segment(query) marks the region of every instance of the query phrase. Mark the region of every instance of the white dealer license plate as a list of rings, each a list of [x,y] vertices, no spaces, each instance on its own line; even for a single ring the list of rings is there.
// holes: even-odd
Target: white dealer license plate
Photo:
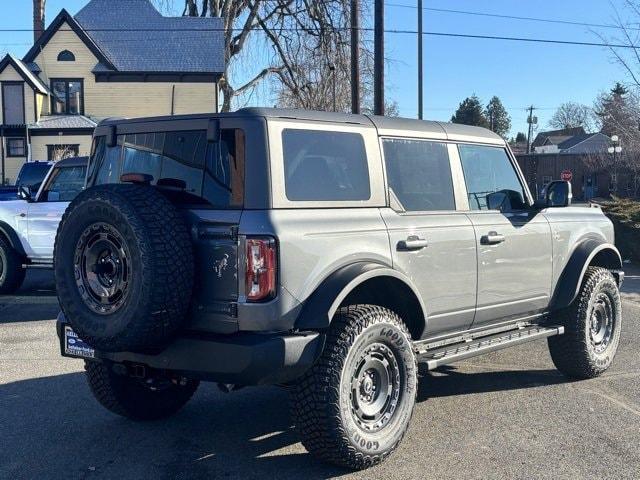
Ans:
[[[69,326],[64,326],[64,353],[71,356],[87,358],[95,358],[95,350],[78,337],[77,333]]]

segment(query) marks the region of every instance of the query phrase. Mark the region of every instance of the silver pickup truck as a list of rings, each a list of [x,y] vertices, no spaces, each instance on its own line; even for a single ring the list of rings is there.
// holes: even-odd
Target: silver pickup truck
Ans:
[[[55,275],[61,310],[57,325],[62,355],[85,359],[88,383],[97,400],[113,412],[133,419],[157,419],[176,413],[193,395],[200,381],[216,381],[226,392],[247,385],[284,384],[291,390],[293,419],[305,447],[319,458],[355,469],[380,463],[399,445],[411,418],[416,399],[419,363],[428,369],[546,337],[554,364],[570,378],[591,378],[610,367],[620,340],[622,314],[619,290],[624,274],[611,223],[598,208],[571,207],[571,185],[561,181],[549,183],[543,200],[534,201],[504,139],[484,129],[425,121],[272,109],[244,109],[236,113],[104,121],[96,129],[85,189],[69,206],[58,229],[55,248]]]

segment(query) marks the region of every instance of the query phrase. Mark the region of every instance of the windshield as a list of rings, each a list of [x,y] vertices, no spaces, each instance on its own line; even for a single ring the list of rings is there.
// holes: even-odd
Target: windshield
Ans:
[[[35,187],[39,187],[44,178],[51,167],[50,164],[43,162],[37,162],[35,163],[26,163],[22,168],[16,181],[16,186],[28,186],[35,190]]]

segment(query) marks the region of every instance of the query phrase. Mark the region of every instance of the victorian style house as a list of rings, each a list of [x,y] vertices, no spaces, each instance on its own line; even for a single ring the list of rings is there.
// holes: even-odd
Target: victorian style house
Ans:
[[[92,130],[100,120],[109,117],[130,117],[215,112],[218,107],[218,82],[224,69],[222,19],[216,18],[166,17],[160,14],[148,0],[92,0],[73,17],[63,9],[22,59],[9,54],[0,61],[0,182],[13,182],[23,162],[55,160],[65,157],[90,154]]]

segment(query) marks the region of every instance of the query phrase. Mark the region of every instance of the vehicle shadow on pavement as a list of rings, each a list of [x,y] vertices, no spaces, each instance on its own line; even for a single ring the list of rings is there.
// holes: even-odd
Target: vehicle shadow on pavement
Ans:
[[[302,449],[289,419],[287,391],[277,388],[249,388],[223,395],[213,384],[203,384],[192,401],[178,414],[166,420],[146,423],[127,420],[112,414],[98,405],[91,395],[82,373],[64,375],[21,381],[0,385],[0,451],[0,478],[172,478],[296,478],[321,479],[343,475],[348,471],[319,463]]]
[[[418,402],[433,398],[471,394],[523,389],[565,383],[572,381],[554,369],[544,370],[516,370],[494,371],[464,372],[453,366],[443,366],[431,372],[421,369],[418,390]]]

